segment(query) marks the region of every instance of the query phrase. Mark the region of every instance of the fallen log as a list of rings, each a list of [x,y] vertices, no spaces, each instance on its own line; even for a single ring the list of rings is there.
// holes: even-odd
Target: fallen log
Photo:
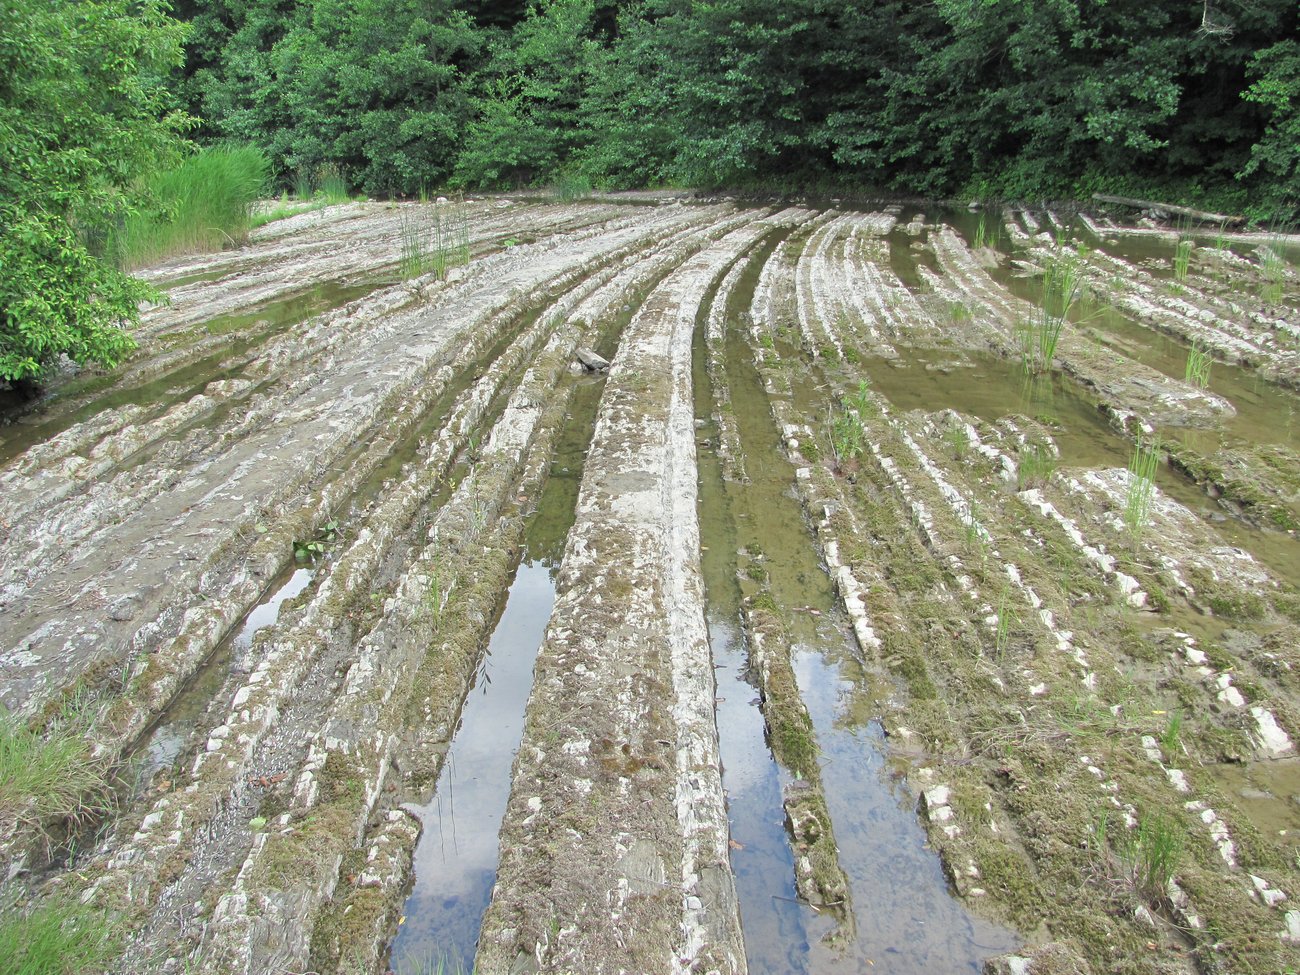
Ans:
[[[1245,217],[1211,213],[1176,205],[1103,194],[1094,192],[1092,198],[1099,202],[1118,204],[1141,209],[1150,209],[1183,216],[1199,221],[1224,225],[1237,225],[1245,222]]]

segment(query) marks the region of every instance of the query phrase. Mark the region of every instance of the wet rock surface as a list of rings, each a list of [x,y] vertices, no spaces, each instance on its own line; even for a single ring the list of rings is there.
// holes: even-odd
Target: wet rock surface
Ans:
[[[58,823],[6,822],[0,856],[6,896],[73,896],[121,915],[130,934],[114,971],[379,972],[399,921],[421,828],[403,804],[435,790],[542,485],[559,476],[554,450],[580,382],[604,382],[555,578],[556,601],[538,654],[476,964],[481,972],[741,972],[770,962],[749,957],[723,782],[701,560],[699,453],[712,452],[735,491],[756,480],[735,411],[761,411],[793,467],[778,491],[805,519],[780,536],[835,598],[821,607],[783,604],[773,580],[789,552],[764,550],[761,528],[727,561],[745,594],[737,620],[776,763],[797,897],[827,913],[801,963],[843,972],[865,964],[860,907],[871,902],[857,845],[872,842],[848,805],[859,773],[839,769],[863,729],[878,729],[910,823],[943,864],[942,897],[1019,931],[1024,947],[988,963],[997,972],[1283,970],[1298,935],[1297,806],[1287,800],[1300,729],[1296,383],[1300,299],[1285,243],[1235,234],[1219,246],[1197,239],[1189,268],[1174,267],[1176,241],[1046,212],[784,209],[614,194],[576,205],[535,198],[335,206],[268,225],[246,247],[149,270],[173,302],[145,312],[138,353],[112,376],[67,375],[0,429],[0,701],[37,731],[82,714],[90,751],[123,768],[152,726],[181,728],[178,761],[122,789],[94,838],[64,850]],[[471,259],[443,274],[400,280],[401,225],[422,206],[460,207]],[[1068,258],[1085,294],[1038,370],[1021,366],[1045,268]],[[914,939],[898,971],[979,965],[986,956]],[[296,567],[313,570],[244,647],[225,643]],[[823,613],[840,650],[794,648]],[[1181,370],[1187,348],[1216,358],[1206,387]],[[1153,481],[1133,459],[1138,446],[1156,453]],[[709,373],[711,408],[698,409],[700,367]],[[1179,839],[1153,867],[1153,844]]]

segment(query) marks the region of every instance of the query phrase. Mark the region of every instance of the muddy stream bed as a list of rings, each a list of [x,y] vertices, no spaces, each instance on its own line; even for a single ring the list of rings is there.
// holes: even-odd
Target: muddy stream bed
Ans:
[[[0,822],[0,904],[80,899],[122,925],[116,972],[847,973],[1288,972],[1300,955],[1300,279],[1291,242],[1272,236],[1126,226],[1101,214],[745,204],[658,194],[567,202],[489,198],[438,204],[346,204],[268,224],[240,248],[148,269],[171,302],[144,310],[137,352],[113,373],[60,373],[39,402],[0,404],[0,702],[38,732],[74,724],[117,785],[113,804],[71,833],[61,820]],[[436,220],[465,237],[445,272],[402,277],[403,230]],[[590,349],[613,364],[592,373]]]

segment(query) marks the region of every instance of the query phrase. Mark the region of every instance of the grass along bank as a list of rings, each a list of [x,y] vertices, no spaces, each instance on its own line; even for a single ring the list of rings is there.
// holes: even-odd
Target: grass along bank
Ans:
[[[119,265],[128,271],[177,255],[216,250],[244,239],[252,227],[251,208],[265,188],[270,164],[261,150],[251,147],[205,149],[183,160],[176,168],[148,176],[140,190],[148,203],[128,215],[110,240],[110,250]]]
[[[0,830],[6,838],[21,829],[45,832],[54,823],[79,821],[103,811],[109,802],[111,791],[105,767],[90,756],[83,726],[76,719],[59,723],[44,735],[36,733],[14,716],[0,712]]]
[[[70,975],[101,970],[110,961],[119,941],[119,930],[109,917],[97,909],[64,900],[50,900],[38,907],[20,908],[13,906],[0,907],[0,975]]]

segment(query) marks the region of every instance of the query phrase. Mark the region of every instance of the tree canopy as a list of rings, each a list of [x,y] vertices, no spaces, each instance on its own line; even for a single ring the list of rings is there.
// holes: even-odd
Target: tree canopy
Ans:
[[[1260,211],[1296,206],[1296,49],[1300,7],[1294,0],[1193,0],[1163,5],[1140,0],[868,0],[514,0],[221,0],[197,5],[184,90],[213,135],[251,139],[270,150],[284,171],[329,160],[343,166],[356,186],[397,193],[448,180],[467,186],[511,186],[578,172],[595,183],[624,186],[664,181],[709,185],[751,180],[836,182],[919,193],[969,192],[1021,196],[1132,189],[1231,199]]]

